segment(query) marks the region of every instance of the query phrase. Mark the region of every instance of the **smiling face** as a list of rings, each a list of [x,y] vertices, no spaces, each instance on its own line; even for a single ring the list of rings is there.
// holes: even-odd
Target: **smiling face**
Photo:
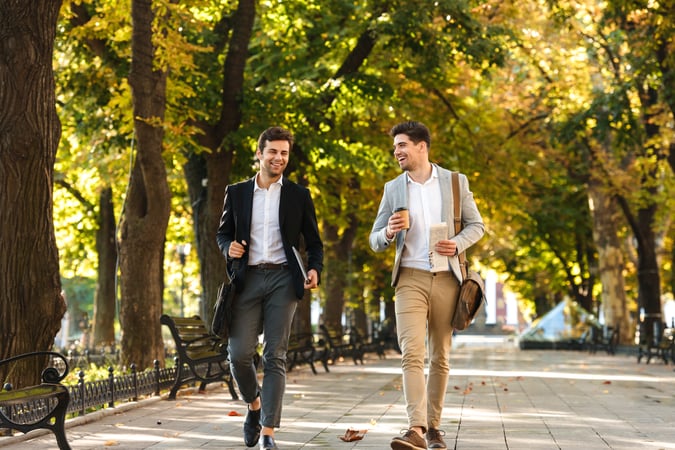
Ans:
[[[272,141],[266,141],[265,145],[262,150],[258,149],[256,155],[260,163],[260,172],[264,180],[275,181],[281,177],[289,161],[290,147],[290,143],[285,140],[276,140]]]
[[[428,164],[428,155],[426,142],[422,140],[416,144],[412,141],[408,135],[404,134],[397,134],[394,138],[394,149],[393,153],[398,162],[401,169],[405,171],[414,171],[419,168]]]

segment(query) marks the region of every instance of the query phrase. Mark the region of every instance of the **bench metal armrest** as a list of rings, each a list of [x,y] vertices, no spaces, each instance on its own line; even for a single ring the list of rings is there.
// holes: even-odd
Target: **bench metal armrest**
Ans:
[[[55,358],[60,359],[63,363],[65,368],[62,373],[60,370],[53,366],[53,361],[49,362],[49,366],[42,371],[41,378],[44,383],[56,384],[61,382],[66,377],[69,372],[69,367],[67,359],[65,356],[59,353],[50,351],[39,351],[21,354],[20,354],[0,361],[0,366],[32,357],[39,357],[50,356],[52,360]]]

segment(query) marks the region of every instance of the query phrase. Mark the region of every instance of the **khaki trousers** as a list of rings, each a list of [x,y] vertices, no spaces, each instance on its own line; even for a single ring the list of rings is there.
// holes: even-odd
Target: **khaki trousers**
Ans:
[[[432,272],[402,267],[395,291],[395,306],[398,340],[402,353],[402,362],[403,384],[409,427],[419,426],[426,430],[440,427],[442,412],[449,374],[449,360],[453,329],[450,323],[456,304],[460,285],[452,272]],[[425,360],[427,345],[429,360],[428,377],[425,381]]]

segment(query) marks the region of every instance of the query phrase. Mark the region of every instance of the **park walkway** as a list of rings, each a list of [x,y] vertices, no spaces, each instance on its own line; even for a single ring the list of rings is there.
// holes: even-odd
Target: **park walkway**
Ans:
[[[638,364],[634,356],[623,354],[613,356],[576,351],[519,350],[513,342],[499,338],[476,336],[460,336],[454,341],[451,375],[446,396],[443,427],[448,448],[492,450],[585,449],[675,449],[675,374],[672,367],[660,363]],[[276,440],[281,449],[389,449],[389,442],[406,424],[398,354],[390,353],[384,361],[371,354],[362,367],[346,361],[331,367],[330,373],[312,374],[308,367],[302,366],[289,374],[282,426],[277,432]],[[201,395],[185,389],[176,402],[156,398],[71,420],[67,425],[67,435],[73,449],[244,449],[241,433],[245,403],[231,400],[226,388],[218,385]],[[0,439],[0,449],[57,449],[52,434],[25,439],[26,435]],[[349,429],[365,431],[363,439],[347,443],[339,439]]]

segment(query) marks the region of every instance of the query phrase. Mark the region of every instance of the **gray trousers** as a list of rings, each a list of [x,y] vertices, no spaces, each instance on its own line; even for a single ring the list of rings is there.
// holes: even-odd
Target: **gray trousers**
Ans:
[[[247,270],[244,290],[235,297],[233,308],[233,318],[228,347],[233,375],[245,403],[251,403],[260,395],[262,403],[261,426],[279,428],[281,419],[282,402],[286,384],[286,357],[291,326],[297,305],[290,271],[286,269],[279,270]],[[262,357],[263,375],[262,388],[259,384],[253,358],[257,349],[260,330],[263,334],[263,352]]]

